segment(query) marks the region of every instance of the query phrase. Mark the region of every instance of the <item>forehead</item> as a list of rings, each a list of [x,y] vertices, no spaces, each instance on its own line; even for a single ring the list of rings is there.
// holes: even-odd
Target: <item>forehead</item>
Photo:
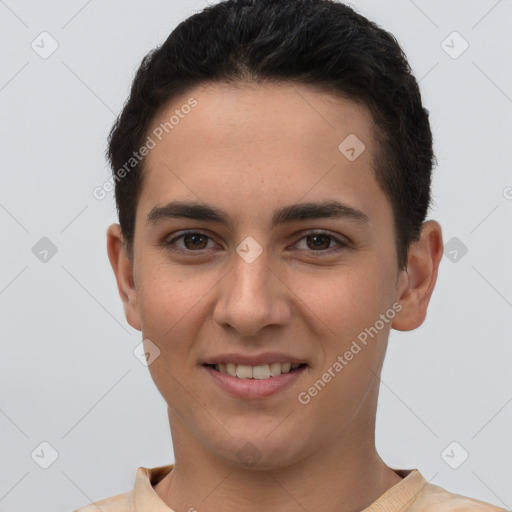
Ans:
[[[160,109],[148,132],[155,145],[146,158],[141,202],[147,209],[174,199],[182,200],[191,199],[213,202],[224,209],[251,204],[254,213],[263,215],[268,208],[274,210],[284,203],[318,199],[327,200],[334,196],[359,209],[377,210],[378,201],[386,200],[376,182],[373,169],[376,152],[371,115],[365,107],[350,100],[302,85],[280,83],[276,84],[209,84],[194,88]]]
[[[306,154],[317,148],[328,149],[330,154],[336,158],[340,156],[338,146],[349,134],[356,134],[370,150],[366,156],[373,152],[372,116],[364,106],[349,99],[323,92],[309,86],[282,82],[269,84],[223,83],[202,85],[173,100],[161,109],[153,121],[150,131],[159,130],[163,139],[167,139],[172,144],[181,146],[186,150],[194,145],[190,130],[200,143],[210,149],[237,148],[244,144],[243,151],[252,154],[261,149],[260,143],[271,145],[295,146],[295,151],[304,150],[299,154]],[[150,161],[155,155],[158,151],[149,155]],[[195,107],[186,107],[193,102]]]

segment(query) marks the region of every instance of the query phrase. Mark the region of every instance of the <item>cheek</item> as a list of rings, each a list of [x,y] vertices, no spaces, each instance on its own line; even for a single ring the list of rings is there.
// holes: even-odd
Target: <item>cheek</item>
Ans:
[[[193,351],[194,341],[199,337],[198,333],[208,314],[209,299],[219,278],[211,272],[198,272],[197,267],[181,268],[162,261],[162,257],[149,255],[145,260],[141,258],[139,274],[141,286],[137,290],[142,332],[144,337],[149,339],[158,346],[161,352],[161,359],[169,367],[181,374],[190,370],[196,355]]]
[[[322,303],[318,305],[318,288],[311,298],[311,303],[316,303],[315,308],[319,313],[319,317],[325,322],[336,335],[345,340],[355,337],[363,330],[373,324],[391,305],[390,280],[385,273],[380,271],[377,265],[367,265],[358,269],[341,269],[337,276],[325,284],[322,294]]]
[[[323,280],[322,294],[319,293],[318,280],[311,292],[309,305],[313,304],[317,325],[328,325],[329,335],[321,337],[320,341],[323,351],[323,355],[313,373],[309,384],[313,387],[302,390],[308,393],[310,391],[316,394],[312,408],[307,410],[329,411],[329,414],[342,420],[351,416],[365,399],[368,390],[375,385],[374,374],[379,371],[385,352],[392,316],[383,321],[380,316],[390,310],[393,300],[391,287],[393,275],[376,259],[370,264],[366,264],[358,268],[354,267],[341,269],[332,274],[337,276],[329,280]],[[314,384],[325,378],[330,382],[324,387]],[[304,297],[305,304],[308,298]]]
[[[152,331],[156,329],[161,335],[163,329],[170,329],[191,311],[207,290],[207,284],[197,279],[191,279],[176,267],[162,261],[161,257],[141,258],[138,272],[140,285],[137,291],[139,308],[143,325],[143,331]]]
[[[139,273],[141,286],[137,289],[143,339],[148,339],[159,348],[159,355],[149,366],[149,371],[156,386],[167,402],[177,406],[181,403],[181,398],[187,394],[182,387],[182,383],[190,381],[189,374],[192,370],[192,364],[186,364],[191,357],[191,348],[199,324],[197,317],[201,307],[201,297],[208,291],[205,284],[189,282],[168,264],[148,258],[142,265]]]

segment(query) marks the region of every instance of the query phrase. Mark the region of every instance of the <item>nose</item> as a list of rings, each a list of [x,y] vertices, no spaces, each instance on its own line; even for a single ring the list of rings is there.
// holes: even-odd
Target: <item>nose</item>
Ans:
[[[233,268],[220,283],[219,296],[215,306],[214,315],[214,321],[224,328],[232,328],[245,337],[255,336],[264,328],[270,326],[283,326],[290,320],[291,312],[289,290],[284,281],[277,271],[270,268],[266,253],[264,251],[257,259],[251,262],[246,261],[236,253],[233,258]]]

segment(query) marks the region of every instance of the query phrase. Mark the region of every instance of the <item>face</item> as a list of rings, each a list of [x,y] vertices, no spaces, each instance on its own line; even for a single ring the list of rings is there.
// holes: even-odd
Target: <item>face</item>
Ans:
[[[174,443],[186,439],[191,448],[240,466],[254,460],[263,468],[283,466],[339,446],[366,442],[371,434],[381,368],[389,332],[399,313],[403,275],[398,271],[392,208],[375,178],[373,163],[378,157],[368,111],[357,104],[303,86],[280,84],[254,86],[210,85],[197,88],[160,111],[149,132],[156,144],[147,157],[140,199],[137,208],[133,261],[133,286],[125,303],[128,321],[144,335],[147,352],[160,351],[148,369],[168,405]],[[167,132],[158,129],[178,110],[180,120]]]

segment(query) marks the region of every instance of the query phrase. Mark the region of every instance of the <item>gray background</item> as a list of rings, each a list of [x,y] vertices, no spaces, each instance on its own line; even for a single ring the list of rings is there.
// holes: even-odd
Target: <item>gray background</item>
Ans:
[[[127,324],[106,253],[105,230],[116,218],[113,198],[95,199],[91,191],[110,176],[104,156],[107,134],[128,93],[129,86],[142,57],[165,38],[177,23],[206,5],[205,0],[141,1],[0,1],[1,68],[0,73],[1,142],[0,221],[1,246],[0,285],[0,328],[3,336],[0,363],[0,511],[68,511],[96,500],[131,490],[137,467],[170,464],[173,458],[165,404],[153,384],[147,368],[132,354],[142,336]],[[393,331],[383,372],[377,428],[377,447],[384,460],[393,468],[418,468],[429,482],[512,509],[512,384],[511,377],[512,349],[512,172],[512,71],[512,0],[465,0],[363,0],[352,2],[356,9],[393,33],[403,46],[421,86],[425,105],[430,111],[438,161],[433,184],[434,206],[429,216],[442,224],[446,246],[427,321],[411,334]],[[53,450],[42,442],[49,443],[59,456],[46,470],[39,466],[51,462]],[[53,38],[59,46],[47,59],[39,55],[50,50]],[[53,256],[45,240],[46,236],[58,250]]]

